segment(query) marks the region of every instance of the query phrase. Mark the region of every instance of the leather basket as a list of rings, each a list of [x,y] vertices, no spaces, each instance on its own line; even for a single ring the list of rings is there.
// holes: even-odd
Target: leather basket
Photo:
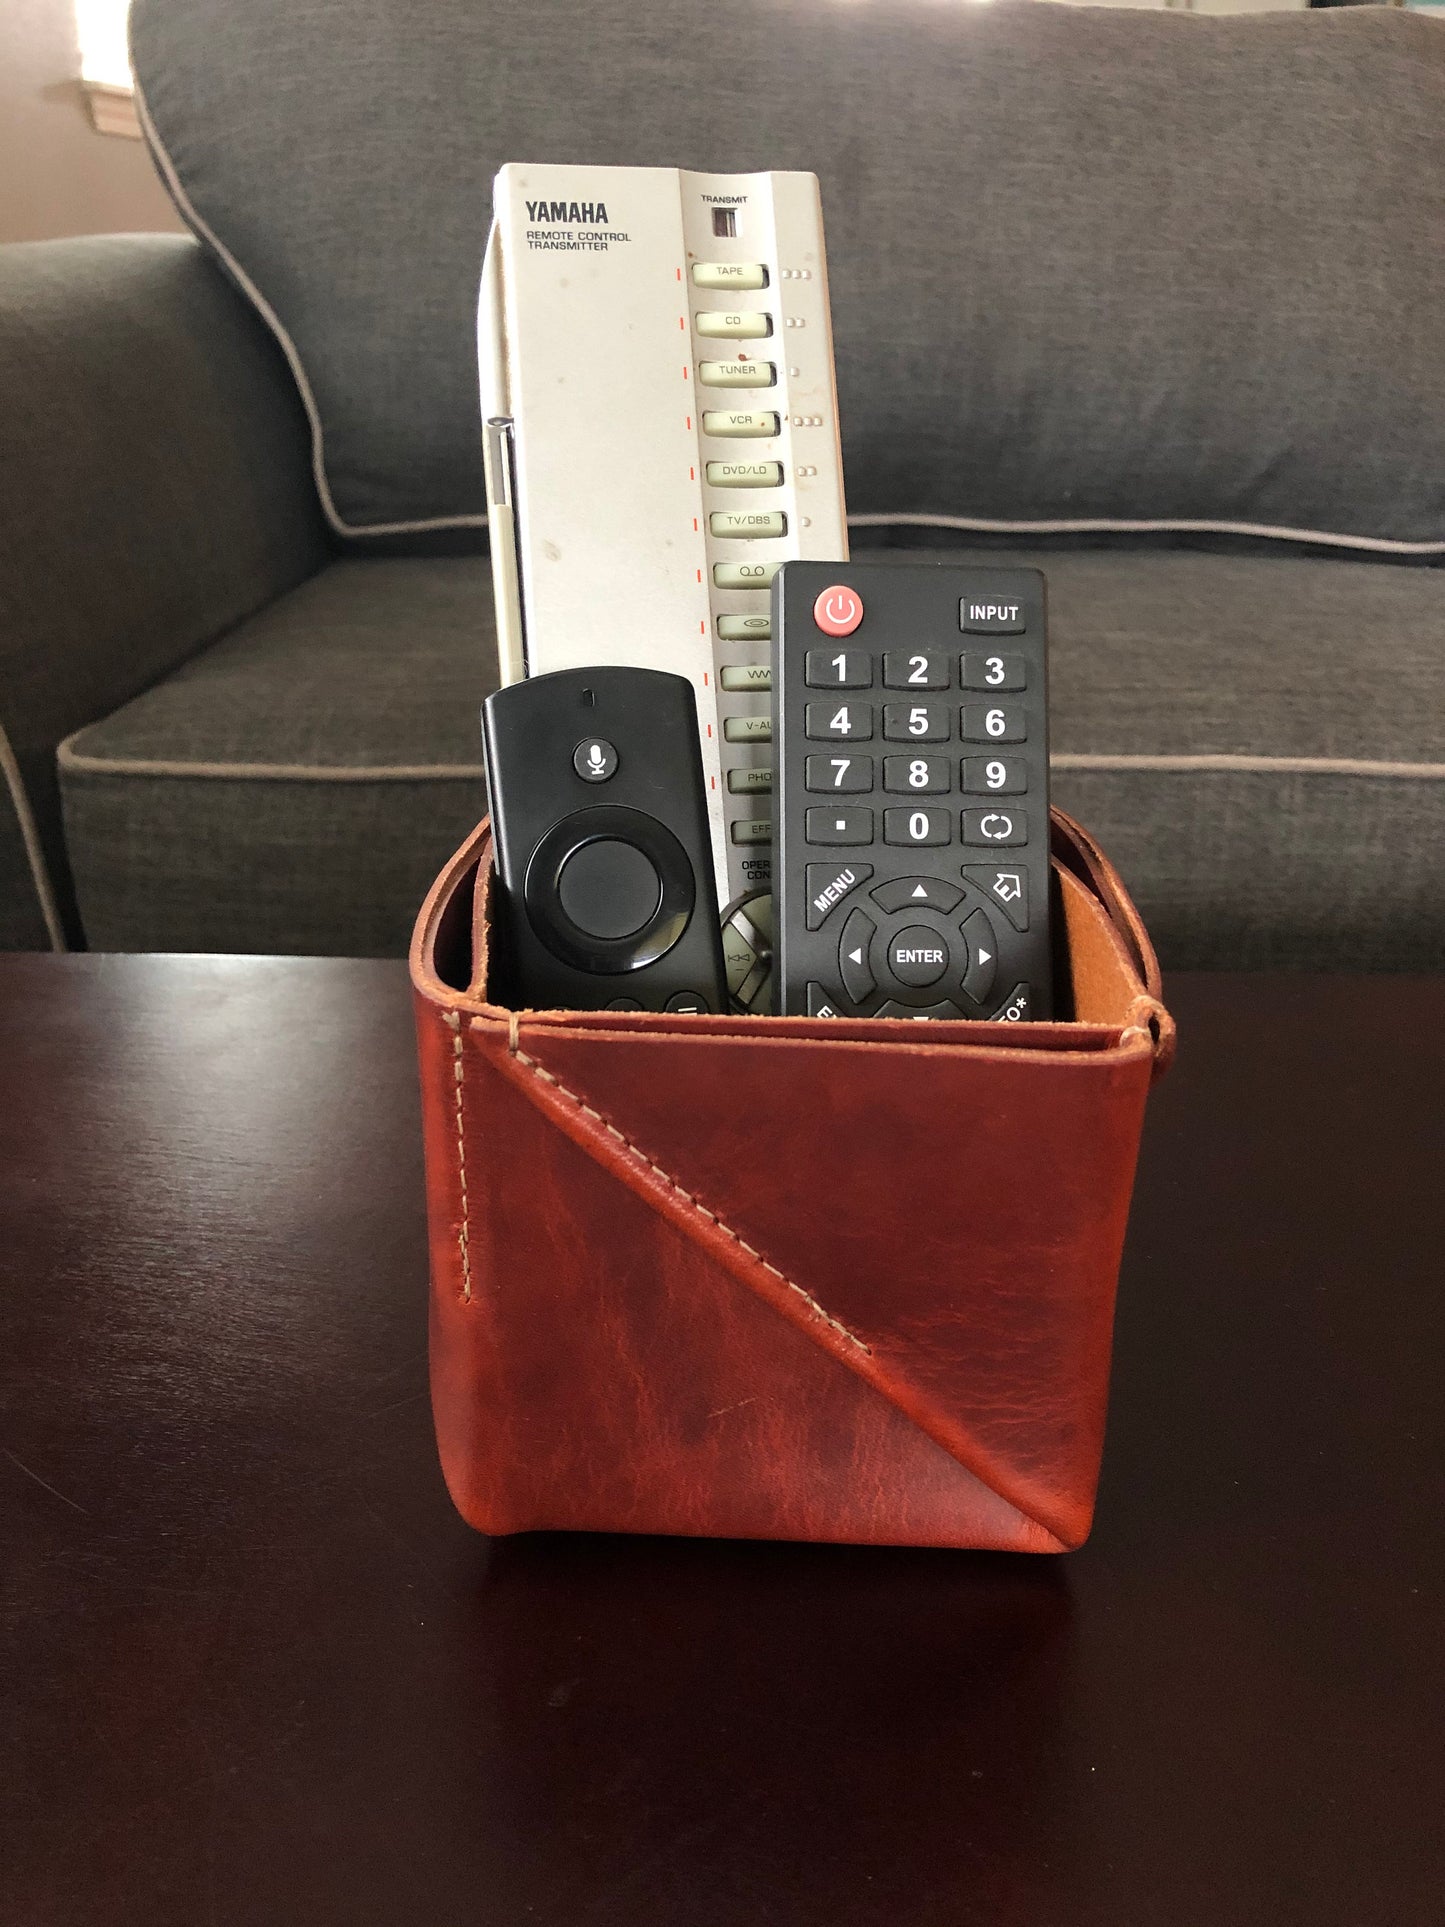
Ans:
[[[1172,1055],[1173,1035],[1150,942],[1111,865],[1084,831],[1056,811],[1053,838],[1074,1019],[1017,1025],[509,1010],[487,1001],[491,850],[485,822],[444,869],[421,911],[410,952],[422,1080],[431,1256],[431,1385],[441,1462],[455,1505],[488,1534],[555,1528],[1058,1552],[1079,1546],[1090,1529],[1104,1432],[1116,1283],[1147,1090]]]

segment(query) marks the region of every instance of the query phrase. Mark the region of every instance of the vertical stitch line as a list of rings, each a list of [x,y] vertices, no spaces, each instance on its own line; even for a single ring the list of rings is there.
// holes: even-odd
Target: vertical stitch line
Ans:
[[[454,1012],[448,1018],[454,1029],[454,1065],[455,1111],[461,1215],[458,1231],[458,1242],[462,1274],[461,1302],[469,1303],[472,1296],[472,1286],[469,1245],[469,1205],[465,1145],[463,1102],[464,1078],[464,1041],[459,1019]]]

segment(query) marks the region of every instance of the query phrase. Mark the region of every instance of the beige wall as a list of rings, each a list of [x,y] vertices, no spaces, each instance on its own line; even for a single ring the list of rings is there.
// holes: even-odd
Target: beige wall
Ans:
[[[80,88],[72,0],[0,0],[0,242],[87,233],[176,229],[180,226],[141,141],[95,133]]]

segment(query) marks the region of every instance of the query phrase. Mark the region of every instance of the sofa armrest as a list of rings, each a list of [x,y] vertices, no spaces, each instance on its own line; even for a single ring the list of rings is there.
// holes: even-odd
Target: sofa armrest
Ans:
[[[329,551],[312,475],[309,431],[289,372],[269,335],[196,242],[187,237],[138,234],[0,246],[0,949],[55,942],[78,934],[63,847],[54,751],[64,735],[108,713],[226,630],[318,570]]]

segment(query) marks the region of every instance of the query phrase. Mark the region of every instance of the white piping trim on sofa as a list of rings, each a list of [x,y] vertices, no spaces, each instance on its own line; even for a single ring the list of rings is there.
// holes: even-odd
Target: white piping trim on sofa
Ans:
[[[50,875],[39,833],[16,756],[4,726],[0,722],[0,765],[18,823],[36,895],[53,951],[64,954],[68,948]]]
[[[442,780],[479,781],[485,778],[484,764],[435,765],[431,764],[358,766],[134,758],[94,756],[75,750],[69,740],[60,745],[57,762],[62,769],[91,774],[208,780],[345,783],[389,783]]]
[[[883,512],[848,515],[848,525],[855,527],[927,527],[988,534],[1185,533],[1225,534],[1392,554],[1445,555],[1445,541],[1417,542],[1225,520],[1079,518],[1051,520],[998,520],[917,512]]]
[[[1275,773],[1401,779],[1445,780],[1445,763],[1294,756],[1275,757],[1227,754],[1062,754],[1050,755],[1050,768],[1067,770],[1142,771],[1177,773],[1212,772]]]
[[[348,537],[367,537],[487,527],[486,515],[470,515],[363,524],[348,523],[339,513],[331,494],[325,468],[324,432],[321,417],[299,351],[280,318],[238,260],[201,216],[191,201],[152,120],[138,78],[134,88],[137,117],[167,187],[188,225],[214,250],[276,338],[292,372],[311,428],[312,471],[317,493],[328,522],[338,534]]]
[[[187,779],[346,783],[484,780],[483,764],[354,766],[103,757],[78,752],[68,741],[59,746],[59,767],[84,773]],[[1180,755],[1053,754],[1050,766],[1061,770],[1272,773],[1404,779],[1445,780],[1445,763],[1313,757],[1216,754]]]

